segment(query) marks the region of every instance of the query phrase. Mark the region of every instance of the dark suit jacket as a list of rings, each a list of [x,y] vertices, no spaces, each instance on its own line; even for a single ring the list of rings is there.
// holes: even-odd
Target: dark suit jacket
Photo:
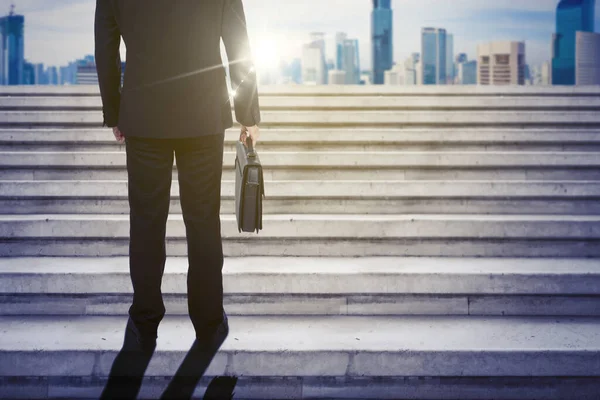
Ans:
[[[97,0],[95,19],[95,53],[104,117],[103,126],[118,127],[127,136],[158,138],[193,137],[220,133],[233,126],[230,96],[226,81],[226,73],[221,59],[220,42],[222,37],[227,52],[232,86],[236,92],[234,103],[236,119],[242,125],[253,126],[261,122],[255,74],[251,56],[242,0]],[[121,63],[119,51],[122,36],[127,50],[123,88],[121,88]]]

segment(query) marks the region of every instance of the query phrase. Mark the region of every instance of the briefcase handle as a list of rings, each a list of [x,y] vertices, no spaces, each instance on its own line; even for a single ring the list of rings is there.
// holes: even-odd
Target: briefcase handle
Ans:
[[[251,137],[248,136],[246,139],[246,143],[248,150],[248,157],[251,158],[256,158],[257,156],[257,155],[254,149]]]
[[[245,144],[247,149],[248,149],[246,153],[249,158],[257,158],[257,155],[253,146],[251,137],[248,135],[248,131],[247,127],[242,127],[242,136],[245,132],[246,136]]]

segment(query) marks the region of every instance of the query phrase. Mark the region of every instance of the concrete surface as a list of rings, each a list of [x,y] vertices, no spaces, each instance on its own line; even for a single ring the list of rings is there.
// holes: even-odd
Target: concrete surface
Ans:
[[[300,127],[296,128],[262,128],[260,144],[281,143],[292,145],[296,143],[334,144],[342,148],[352,143],[374,143],[387,144],[412,142],[421,143],[457,143],[488,142],[547,143],[596,142],[600,141],[600,128],[576,128],[570,127],[539,129],[537,128],[525,129],[470,127],[426,129],[353,128],[350,135],[348,129],[332,128],[328,129]],[[109,143],[119,147],[112,137],[109,128],[73,128],[69,129],[35,128],[20,129],[16,128],[1,128],[0,133],[0,143],[51,143],[55,142],[92,143]],[[239,129],[231,128],[226,131],[225,140],[229,145],[239,139]]]
[[[446,181],[321,181],[269,181],[269,198],[288,198],[292,199],[315,198],[349,199],[354,198],[372,199],[377,198],[411,198],[426,199],[439,197],[446,198],[536,198],[572,199],[590,197],[600,198],[600,182],[594,181],[537,181],[470,181],[466,182]],[[0,198],[53,198],[57,201],[67,198],[86,198],[82,200],[109,198],[127,198],[127,180],[117,180],[101,182],[83,181],[52,181],[0,181]],[[234,198],[234,181],[223,180],[222,185],[222,197],[227,198]],[[176,181],[171,184],[171,198],[179,198],[179,183]]]
[[[248,258],[226,258],[224,269],[225,310],[233,315],[541,315],[600,316],[600,268],[595,260],[568,260],[437,258],[331,258]],[[127,315],[132,291],[127,258],[36,258],[0,259],[0,315]],[[168,315],[187,315],[187,258],[168,258],[162,288]]]
[[[600,168],[600,153],[590,152],[557,152],[553,153],[535,152],[372,152],[337,152],[305,151],[303,152],[263,152],[259,154],[261,164],[266,168],[309,168],[313,169],[324,168],[379,169],[409,167],[465,168],[474,169],[501,167],[534,167],[538,168],[551,167],[575,167]],[[87,152],[4,152],[0,153],[0,168],[30,167],[45,168],[60,167],[81,168],[100,167],[108,169],[126,169],[126,159],[124,151],[103,152],[99,153]],[[225,152],[223,156],[223,166],[229,169],[234,169],[235,153]]]
[[[242,258],[226,258],[223,270],[225,291],[230,294],[477,294],[578,295],[600,295],[600,264],[595,260],[567,259],[562,260],[522,259],[375,257],[357,258],[313,258],[246,257]],[[131,293],[128,258],[0,258],[0,294],[18,293],[100,293]],[[188,265],[187,257],[168,257],[162,289],[165,294],[186,293],[185,281]]]
[[[580,215],[600,215],[600,202],[594,197],[587,198],[579,197],[538,198],[534,197],[514,198],[508,196],[504,198],[455,197],[419,198],[394,197],[366,198],[346,198],[332,197],[298,198],[290,197],[274,198],[270,196],[263,201],[263,211],[264,215],[279,214],[315,214],[319,213],[334,214],[471,214],[557,214]],[[0,198],[0,214],[112,214],[123,215],[131,212],[127,198],[93,198],[89,199],[67,198],[30,197],[25,199],[15,198]],[[234,197],[222,197],[221,207],[223,214],[233,214],[235,209]],[[174,196],[170,204],[170,212],[174,214],[182,214],[180,201]]]
[[[558,124],[568,124],[572,126],[581,126],[590,125],[597,127],[600,123],[600,114],[596,111],[526,111],[522,110],[512,111],[438,111],[355,111],[350,113],[346,111],[267,111],[261,111],[261,123],[265,126],[321,126],[325,125],[344,126],[360,125],[367,126],[426,126],[473,125],[496,126],[517,125],[554,126]],[[46,125],[69,126],[92,125],[101,126],[103,121],[101,113],[97,111],[6,111],[0,110],[0,125]]]
[[[230,335],[213,361],[207,374],[231,374],[249,376],[463,376],[600,376],[600,331],[598,318],[541,318],[423,317],[345,317],[329,316],[243,317],[231,316],[230,321]],[[106,376],[121,344],[127,317],[42,317],[0,317],[0,356],[5,362],[0,363],[0,376]],[[192,342],[194,332],[188,317],[166,317],[160,325],[157,350],[146,373],[151,376],[164,376],[172,373]]]
[[[564,215],[466,215],[462,214],[432,215],[342,215],[307,214],[303,215],[267,215],[263,217],[264,230],[259,234],[239,233],[234,215],[221,215],[223,238],[247,239],[314,238],[388,239],[397,238],[432,238],[495,239],[549,239],[600,240],[600,216]],[[104,238],[110,241],[129,237],[129,215],[43,215],[0,215],[0,239],[66,238]],[[172,214],[167,218],[167,238],[185,238],[185,227],[182,215]]]
[[[567,167],[537,166],[515,168],[509,165],[493,168],[451,167],[429,165],[423,168],[405,167],[397,167],[389,169],[351,169],[329,168],[310,169],[297,167],[279,168],[265,168],[264,173],[265,181],[282,180],[304,181],[331,180],[369,180],[376,181],[421,180],[434,181],[445,180],[488,181],[493,180],[542,181],[600,181],[600,168],[592,166],[580,166],[576,168]],[[30,166],[32,167],[0,168],[0,180],[27,180],[31,181],[48,180],[122,180],[127,179],[127,173],[124,167],[115,169],[101,166],[82,169]],[[223,171],[223,180],[235,180],[233,164],[226,164]],[[176,167],[172,174],[173,181],[178,180]]]

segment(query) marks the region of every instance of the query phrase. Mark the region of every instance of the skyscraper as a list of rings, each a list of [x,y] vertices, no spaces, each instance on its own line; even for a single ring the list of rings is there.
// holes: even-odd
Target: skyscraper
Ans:
[[[35,85],[35,68],[34,64],[27,62],[24,63],[24,64],[23,85]]]
[[[342,32],[338,32],[336,35],[336,69],[339,70],[343,70],[344,48],[344,42],[347,38],[347,34]]]
[[[82,59],[77,61],[76,81],[78,85],[98,85],[98,76],[96,64],[94,55],[87,55]],[[50,85],[52,83],[50,77]]]
[[[459,53],[454,59],[453,66],[454,74],[454,78],[453,82],[456,83],[460,83],[461,81],[460,71],[459,70],[460,64],[468,62],[468,58],[466,53]]]
[[[600,33],[582,32],[577,32],[576,37],[576,85],[600,85]]]
[[[35,65],[34,71],[35,77],[35,81],[36,85],[46,85],[47,83],[47,77],[45,71],[44,65],[43,63],[39,63]]]
[[[328,73],[325,58],[325,37],[324,33],[316,32],[310,35],[310,42],[303,47],[302,61],[303,69],[303,82],[306,84],[313,84],[320,85],[327,84],[327,77]]]
[[[524,85],[526,78],[525,43],[523,42],[501,41],[481,44],[478,47],[478,83],[481,85]]]
[[[446,33],[446,29],[430,28],[422,28],[421,58],[420,69],[421,67],[422,84],[427,85],[445,84],[447,77],[446,69],[447,65],[446,60],[447,54]]]
[[[463,63],[468,61],[468,57],[466,53],[461,53],[456,56],[456,64],[458,64]]]
[[[420,53],[412,53],[411,56],[406,59],[404,65],[404,81],[405,85],[410,86],[414,85],[421,84],[417,78],[418,73],[417,72],[417,67],[419,63],[420,57]]]
[[[471,61],[467,61],[457,64],[458,68],[457,69],[457,83],[463,85],[473,85],[477,84],[477,61],[473,60]]]
[[[373,84],[384,84],[384,72],[392,68],[393,64],[393,13],[391,7],[391,0],[373,0],[372,23],[372,44]]]
[[[14,14],[14,5],[11,5],[10,15],[0,18],[0,85],[20,85],[24,83],[24,16]]]
[[[346,72],[345,78],[346,80],[346,84],[360,84],[360,68],[359,45],[359,41],[356,39],[346,39],[343,43],[343,59],[341,71],[342,70]]]
[[[77,83],[77,74],[78,66],[77,62],[69,62],[68,65],[60,67],[60,85],[73,85]]]
[[[48,75],[49,85],[58,85],[59,83],[59,79],[58,68],[55,66],[49,66],[48,69],[47,73]]]
[[[302,82],[302,62],[300,58],[297,58],[293,59],[290,65],[290,73],[292,82],[299,84],[303,83]]]
[[[545,62],[542,64],[541,71],[541,84],[544,85],[551,85],[552,83],[552,66],[550,62]]]
[[[455,73],[454,68],[454,43],[452,34],[447,34],[446,37],[446,81],[450,84],[454,82]]]
[[[561,0],[557,7],[556,18],[556,32],[553,37],[552,82],[556,85],[575,85],[576,32],[594,32],[594,22],[595,0]]]

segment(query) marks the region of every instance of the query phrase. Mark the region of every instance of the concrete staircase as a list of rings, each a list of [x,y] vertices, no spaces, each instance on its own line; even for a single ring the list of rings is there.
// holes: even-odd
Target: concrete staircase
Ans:
[[[226,134],[222,211],[224,246],[227,257],[224,270],[225,303],[232,331],[196,391],[200,399],[211,375],[239,375],[236,399],[598,399],[600,383],[600,88],[500,88],[286,87],[261,90],[264,125],[259,149],[267,180],[264,229],[260,235],[237,233],[233,211],[233,148],[237,135],[235,128]],[[100,100],[96,88],[0,88],[0,398],[95,398],[100,394],[121,343],[132,291],[127,259],[129,230],[125,152],[101,126]],[[146,374],[140,398],[158,398],[192,343],[193,329],[187,316],[185,239],[175,167],[171,211],[167,232],[169,257],[162,286],[168,315],[160,326],[158,347]]]

